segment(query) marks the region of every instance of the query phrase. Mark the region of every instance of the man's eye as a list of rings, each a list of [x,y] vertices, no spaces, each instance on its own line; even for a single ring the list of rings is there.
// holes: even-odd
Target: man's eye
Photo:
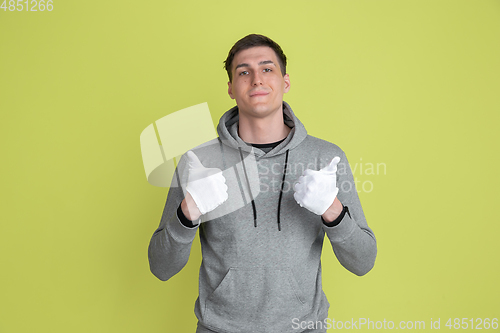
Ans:
[[[265,69],[264,70],[264,71],[269,72],[273,71],[272,70],[271,68],[267,68]]]
[[[245,75],[249,72],[245,71],[243,71],[238,74],[240,75]]]

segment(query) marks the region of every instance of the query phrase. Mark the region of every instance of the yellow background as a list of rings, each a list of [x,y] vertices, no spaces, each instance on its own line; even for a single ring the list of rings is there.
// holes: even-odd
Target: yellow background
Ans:
[[[500,318],[500,281],[498,195],[500,83],[500,0],[446,0],[224,1],[55,1],[53,12],[13,12],[0,10],[0,137],[1,141],[0,310],[0,332],[194,332],[196,324],[193,308],[196,297],[200,247],[196,237],[188,265],[167,283],[157,280],[149,271],[146,248],[160,218],[168,189],[147,184],[140,152],[139,135],[152,122],[176,110],[208,101],[214,122],[235,103],[226,95],[227,79],[222,63],[234,42],[249,33],[263,33],[279,43],[288,57],[292,88],[285,98],[311,134],[337,144],[346,151],[351,164],[385,163],[387,171],[374,176],[356,171],[357,179],[373,183],[373,191],[359,193],[366,216],[377,237],[379,253],[374,270],[360,278],[342,268],[325,241],[323,285],[331,305],[329,317],[342,320],[362,317],[372,320],[423,321],[440,318],[442,331],[446,318]]]

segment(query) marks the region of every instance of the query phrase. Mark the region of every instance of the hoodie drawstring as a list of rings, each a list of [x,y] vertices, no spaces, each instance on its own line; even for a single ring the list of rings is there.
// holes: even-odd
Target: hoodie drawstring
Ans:
[[[249,192],[251,199],[252,206],[253,210],[254,220],[254,227],[257,227],[257,217],[256,208],[253,196],[251,190],[250,184],[247,173],[246,169],[242,152],[241,147],[238,147],[240,154],[241,161],[242,163],[245,176]]]
[[[279,198],[277,214],[277,218],[278,230],[281,231],[281,223],[280,218],[281,204],[283,192],[284,185],[286,176],[288,161],[289,150],[286,150],[285,160],[283,174]],[[256,208],[250,185],[243,156],[241,148],[242,147],[238,147],[243,168],[247,185],[251,199],[252,206],[254,218],[254,227],[257,227],[257,215]]]
[[[281,231],[280,220],[280,216],[281,202],[283,191],[285,180],[287,169],[287,165],[289,150],[287,150],[286,153],[284,168],[283,175],[280,192],[279,199],[277,215],[278,230]]]

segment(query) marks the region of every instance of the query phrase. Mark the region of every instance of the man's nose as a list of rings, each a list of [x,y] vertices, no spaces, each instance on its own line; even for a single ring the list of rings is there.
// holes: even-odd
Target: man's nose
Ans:
[[[261,73],[260,72],[256,72],[253,74],[252,81],[252,85],[256,86],[258,85],[262,85],[263,82],[262,81]]]

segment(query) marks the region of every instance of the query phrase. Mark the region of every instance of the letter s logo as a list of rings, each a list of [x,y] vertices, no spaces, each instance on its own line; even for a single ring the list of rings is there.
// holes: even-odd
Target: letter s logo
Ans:
[[[152,185],[160,187],[174,187],[181,186],[178,182],[178,177],[173,177],[176,169],[176,163],[184,153],[196,147],[213,144],[215,139],[218,145],[217,136],[207,103],[202,103],[172,113],[158,120],[144,129],[140,136],[140,143],[143,162],[147,180]],[[242,161],[230,166],[223,172],[230,197],[225,203],[214,210],[204,215],[202,221],[214,219],[228,214],[235,211],[248,204],[259,195],[260,191],[258,168],[255,157],[252,150]],[[244,167],[249,178],[258,181],[245,182],[245,174]]]
[[[144,129],[140,136],[140,141],[142,157],[145,171],[148,182],[152,185],[162,187],[177,186],[177,184],[170,183],[174,174],[176,165],[174,159],[179,157],[189,150],[203,143],[211,140],[217,138],[217,136],[207,103],[205,102],[172,113],[158,120]]]

